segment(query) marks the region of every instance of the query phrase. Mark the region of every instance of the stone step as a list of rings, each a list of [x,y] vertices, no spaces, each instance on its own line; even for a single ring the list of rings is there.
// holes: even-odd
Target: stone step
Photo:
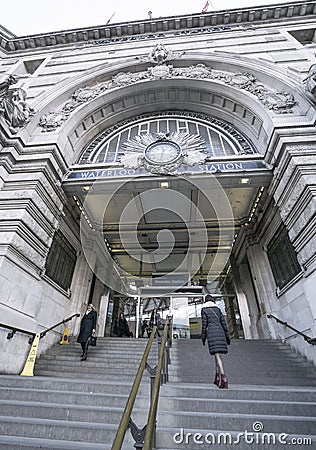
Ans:
[[[194,404],[194,410],[197,415],[200,412],[230,413],[233,414],[245,413],[256,414],[285,415],[295,415],[316,417],[316,402],[304,402],[265,400],[250,400],[230,399],[229,403],[224,402],[222,398],[218,399],[212,398],[199,399],[192,397],[169,397],[161,396],[159,404],[160,411],[192,411],[192,404]],[[110,408],[124,408],[126,404],[128,395],[92,394],[72,393],[66,392],[38,390],[24,390],[11,388],[11,389],[0,388],[0,406],[8,413],[15,408],[17,413],[22,416],[26,405],[32,408],[37,407],[40,412],[42,407],[62,410],[64,407],[68,410],[81,408],[88,407],[97,407],[106,410]],[[138,396],[134,405],[136,409],[144,409],[149,408],[149,396]],[[52,411],[48,417],[43,413],[38,417],[53,418],[59,419],[60,415],[59,411],[55,417]],[[69,413],[67,415],[68,420],[73,420]],[[34,411],[31,416],[34,417]]]
[[[35,402],[48,404],[57,403],[68,405],[69,409],[73,405],[95,406],[114,407],[125,407],[128,397],[129,392],[125,394],[117,393],[85,393],[73,391],[61,391],[58,389],[51,390],[45,389],[28,389],[0,387],[0,404],[6,400],[21,402]],[[138,395],[135,402],[135,407],[146,407],[149,403],[149,389],[148,391],[148,395]]]
[[[117,424],[112,424],[96,422],[58,420],[35,418],[8,416],[0,416],[1,432],[2,436],[22,437],[47,439],[48,437],[52,441],[56,440],[69,441],[73,441],[80,445],[84,443],[94,444],[111,445],[115,436],[117,428]],[[128,432],[124,443],[127,447],[129,444],[131,449],[134,441]]]
[[[174,397],[179,398],[184,397],[195,398],[196,400],[205,399],[219,399],[225,402],[232,400],[278,401],[283,402],[316,402],[316,388],[312,387],[274,386],[249,386],[239,385],[233,386],[228,389],[218,389],[214,384],[190,383],[176,383],[170,382],[161,387],[161,396],[166,397]]]
[[[38,370],[38,372],[35,368],[35,376],[50,377],[58,377],[59,375],[63,378],[67,376],[70,378],[76,378],[90,380],[92,375],[91,369],[87,368],[86,370],[74,371],[59,371],[56,369],[55,371],[42,369]],[[111,380],[115,382],[118,378],[122,381],[129,381],[133,382],[135,377],[136,373],[122,373],[118,370],[113,369],[113,372],[106,372],[103,370],[99,370],[95,368],[93,372],[93,378],[102,380],[104,379]]]
[[[260,414],[267,415],[294,415],[316,417],[316,402],[302,402],[266,400],[244,400],[230,398],[229,402],[224,402],[222,398],[218,399],[212,398],[197,399],[194,397],[173,397],[169,398],[164,396],[160,398],[159,405],[159,410],[170,411],[188,411],[192,412],[192,406],[194,403],[194,413],[199,412],[208,412],[236,414],[245,414],[247,413],[256,415]]]
[[[8,436],[0,435],[0,450],[9,450],[37,449],[39,448],[43,450],[111,450],[112,445],[108,444],[98,443],[94,442],[90,443],[88,442],[68,441],[57,439],[53,440],[41,438],[36,438],[20,436]],[[132,450],[130,445],[127,446],[123,445],[121,450]]]
[[[311,435],[315,432],[316,426],[316,418],[308,416],[303,417],[294,415],[289,416],[266,414],[239,414],[208,412],[198,412],[194,410],[194,414],[192,411],[172,411],[172,413],[159,410],[157,417],[159,427],[171,427],[175,429],[186,428],[192,428],[197,430],[202,429],[235,430],[235,431],[247,429],[252,431],[253,422],[263,422],[265,431],[270,432],[288,432],[305,435]]]
[[[75,379],[64,377],[43,377],[39,376],[29,377],[23,377],[15,375],[0,375],[0,386],[5,387],[10,387],[24,389],[32,389],[53,390],[57,389],[61,392],[76,392],[102,394],[108,393],[129,395],[133,380],[124,381],[117,378],[115,383],[112,381],[101,379],[90,378],[88,384],[86,379]],[[149,391],[149,385],[146,378],[144,376],[138,390],[140,395],[147,395]]]
[[[107,366],[124,367],[129,366],[136,367],[137,370],[141,360],[141,359],[132,354],[130,358],[120,358],[119,354],[115,358],[101,357],[94,353],[88,352],[88,357],[84,364],[86,366],[89,365]],[[49,356],[41,357],[36,363],[36,367],[40,367],[42,365],[57,365],[55,364],[64,365],[75,364],[82,368],[83,364],[80,360],[82,353],[76,355],[66,356],[63,355],[59,356]],[[148,361],[152,363],[157,362],[157,358],[149,357]]]
[[[73,422],[90,423],[98,423],[114,424],[118,425],[122,416],[125,406],[118,407],[112,406],[96,406],[92,403],[89,405],[80,405],[56,403],[47,403],[31,401],[20,401],[0,400],[0,405],[1,411],[5,411],[7,417],[32,418],[35,420],[44,419],[54,420],[67,423]],[[134,407],[133,412],[133,420],[140,423],[146,423],[147,417],[145,410],[149,408],[149,398],[147,402],[142,404],[143,409]],[[3,416],[1,419],[1,432],[5,432],[5,428],[2,422]],[[17,432],[12,428],[14,434]]]

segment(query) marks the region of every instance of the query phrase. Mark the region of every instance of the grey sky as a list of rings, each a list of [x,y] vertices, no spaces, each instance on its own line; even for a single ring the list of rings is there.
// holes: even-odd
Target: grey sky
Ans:
[[[106,23],[114,13],[111,23],[148,19],[148,11],[152,11],[153,18],[194,13],[200,13],[208,0],[161,0],[157,1],[149,0],[121,0],[114,2],[106,0],[15,0],[10,2],[5,2],[5,6],[1,8],[0,24],[18,36],[71,29],[85,27],[102,25]],[[281,0],[209,0],[208,11],[246,7],[285,3]]]

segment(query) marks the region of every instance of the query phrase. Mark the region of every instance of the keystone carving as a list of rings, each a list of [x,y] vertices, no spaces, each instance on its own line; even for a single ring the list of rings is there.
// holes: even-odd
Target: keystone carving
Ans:
[[[183,52],[174,52],[166,49],[166,48],[163,44],[159,43],[157,43],[155,47],[153,49],[148,55],[135,58],[143,62],[149,62],[160,65],[166,62],[167,61],[174,59],[179,58],[185,53]]]

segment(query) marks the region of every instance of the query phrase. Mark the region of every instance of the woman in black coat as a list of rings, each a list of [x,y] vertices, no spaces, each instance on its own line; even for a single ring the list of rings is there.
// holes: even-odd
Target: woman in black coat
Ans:
[[[210,306],[202,308],[201,312],[202,320],[202,342],[204,346],[207,338],[209,350],[210,354],[215,356],[216,372],[214,383],[220,388],[228,388],[228,380],[224,370],[221,354],[225,354],[228,353],[228,346],[230,342],[226,321],[221,311],[217,306],[214,299],[210,294],[205,297],[205,302],[210,302]]]
[[[82,318],[80,325],[80,329],[78,337],[77,342],[81,344],[82,350],[83,352],[81,356],[81,360],[83,361],[87,359],[87,354],[89,342],[89,339],[96,330],[97,314],[94,306],[90,303],[87,308],[86,312]]]

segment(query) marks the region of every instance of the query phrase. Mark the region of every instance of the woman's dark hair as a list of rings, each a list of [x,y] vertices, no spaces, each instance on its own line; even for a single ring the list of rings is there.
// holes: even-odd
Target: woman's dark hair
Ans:
[[[210,294],[207,294],[205,298],[205,302],[206,302],[210,301],[215,302],[215,298]]]

